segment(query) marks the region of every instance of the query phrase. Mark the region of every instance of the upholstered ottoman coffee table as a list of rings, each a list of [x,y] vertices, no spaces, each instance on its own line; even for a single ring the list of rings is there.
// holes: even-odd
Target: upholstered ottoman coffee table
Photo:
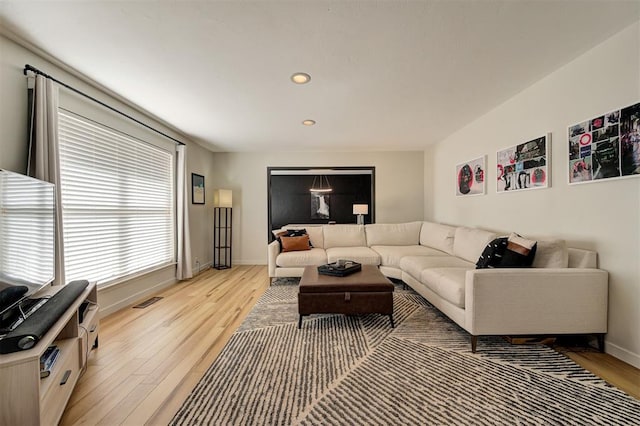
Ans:
[[[362,270],[343,277],[330,276],[318,274],[317,266],[306,266],[299,284],[298,302],[299,316],[298,328],[301,328],[303,316],[313,314],[363,314],[376,313],[390,316],[391,327],[394,327],[393,314],[393,296],[394,286],[379,270],[376,266],[368,265],[362,265]]]

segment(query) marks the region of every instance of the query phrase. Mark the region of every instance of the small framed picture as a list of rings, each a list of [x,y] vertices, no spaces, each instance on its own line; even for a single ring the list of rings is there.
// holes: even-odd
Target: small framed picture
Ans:
[[[192,204],[205,204],[205,185],[204,176],[193,173],[191,174],[192,182]]]
[[[456,165],[456,196],[465,196],[482,195],[486,193],[485,156],[483,156],[478,158]]]

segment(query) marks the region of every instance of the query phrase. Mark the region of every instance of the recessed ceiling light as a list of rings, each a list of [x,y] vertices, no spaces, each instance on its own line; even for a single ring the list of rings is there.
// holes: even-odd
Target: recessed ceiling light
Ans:
[[[300,73],[294,73],[291,77],[292,82],[296,83],[297,84],[304,84],[308,83],[311,79],[311,78],[310,74],[298,72]]]
[[[306,126],[312,126],[316,124],[316,121],[309,119],[302,121],[302,124]]]

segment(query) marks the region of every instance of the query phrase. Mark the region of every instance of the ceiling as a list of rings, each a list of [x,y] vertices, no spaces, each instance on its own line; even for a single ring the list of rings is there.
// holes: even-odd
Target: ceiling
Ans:
[[[6,31],[35,46],[213,151],[419,150],[446,137],[640,18],[640,1],[505,0],[481,1],[208,1],[56,1],[3,0],[0,4],[0,25]],[[300,70],[313,76],[309,85],[294,85],[289,77]],[[304,119],[316,120],[316,126],[302,126]]]

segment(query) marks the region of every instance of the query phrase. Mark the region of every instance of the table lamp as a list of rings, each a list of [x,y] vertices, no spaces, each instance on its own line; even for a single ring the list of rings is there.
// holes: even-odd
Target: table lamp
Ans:
[[[366,204],[353,204],[353,214],[358,216],[357,217],[357,224],[362,225],[364,225],[364,215],[368,215],[368,205]]]

